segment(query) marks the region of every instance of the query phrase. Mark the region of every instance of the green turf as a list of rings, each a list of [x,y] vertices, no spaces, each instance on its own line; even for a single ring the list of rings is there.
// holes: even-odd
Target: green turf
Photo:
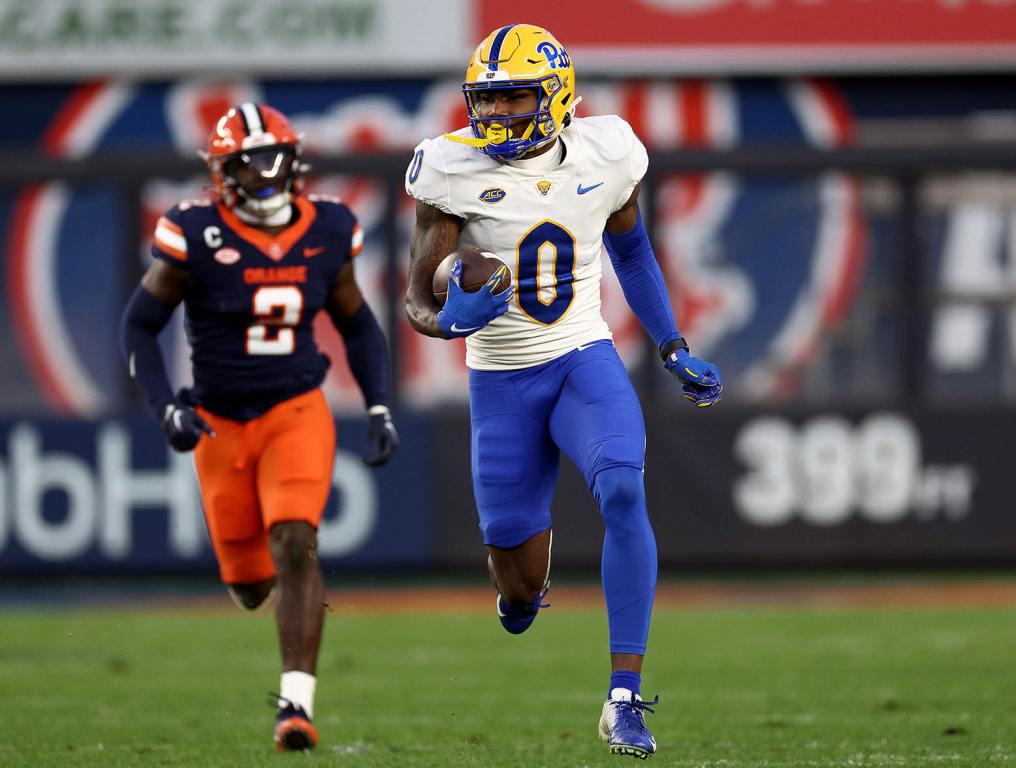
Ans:
[[[474,766],[478,767],[636,765],[630,758],[612,757],[594,735],[605,686],[605,619],[597,612],[571,612],[559,605],[542,616],[526,636],[508,637],[492,616],[410,617],[329,617],[320,670],[316,720],[323,742],[313,755],[279,755],[270,750],[271,712],[263,700],[278,682],[274,630],[269,615],[146,610],[3,611],[0,615],[0,766],[50,767],[101,766],[286,766]],[[739,610],[657,612],[643,687],[662,700],[650,723],[660,746],[655,766],[1016,766],[1016,610],[834,611],[747,608]]]

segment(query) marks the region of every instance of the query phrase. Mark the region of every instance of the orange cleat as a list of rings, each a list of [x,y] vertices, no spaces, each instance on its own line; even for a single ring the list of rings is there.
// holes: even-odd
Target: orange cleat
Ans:
[[[286,701],[286,706],[279,709],[276,717],[274,731],[274,741],[277,751],[306,751],[314,748],[318,742],[318,733],[310,718],[302,708]]]

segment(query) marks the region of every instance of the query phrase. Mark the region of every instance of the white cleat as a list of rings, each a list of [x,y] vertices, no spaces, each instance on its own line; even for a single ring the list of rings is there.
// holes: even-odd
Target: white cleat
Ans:
[[[634,694],[628,689],[614,688],[609,699],[604,702],[598,727],[599,739],[607,742],[611,753],[645,759],[656,752],[656,743],[645,722],[644,711],[653,712],[638,694]],[[654,701],[648,703],[655,704],[658,700],[658,696]]]

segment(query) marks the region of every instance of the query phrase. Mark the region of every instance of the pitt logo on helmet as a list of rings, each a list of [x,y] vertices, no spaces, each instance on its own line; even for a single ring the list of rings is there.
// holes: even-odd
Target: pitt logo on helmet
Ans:
[[[553,69],[559,68],[558,61],[560,58],[560,67],[568,67],[570,64],[570,60],[566,52],[563,48],[559,49],[552,43],[548,41],[543,41],[537,47],[537,52],[546,56],[549,66]]]
[[[575,78],[573,65],[565,49],[547,30],[528,24],[514,24],[496,29],[483,40],[473,53],[462,88],[474,137],[470,139],[446,134],[446,138],[473,146],[489,156],[508,159],[521,157],[534,149],[552,142],[569,123],[580,99],[575,98]],[[536,111],[510,116],[512,121],[529,118],[528,124],[522,129],[505,127],[505,116],[487,116],[479,114],[476,101],[480,94],[529,88],[536,94]]]

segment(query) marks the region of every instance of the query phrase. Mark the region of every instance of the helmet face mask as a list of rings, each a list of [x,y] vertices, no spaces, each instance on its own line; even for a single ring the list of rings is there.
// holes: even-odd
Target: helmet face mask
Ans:
[[[464,84],[462,89],[466,99],[474,135],[492,141],[481,150],[492,156],[510,159],[520,157],[550,141],[556,135],[554,119],[549,109],[549,101],[543,83],[524,82],[520,83],[510,81],[487,84]],[[519,99],[519,92],[526,92],[536,97],[525,101],[535,106],[535,110],[513,113],[510,109],[495,113],[498,95],[509,104]],[[504,135],[497,126],[507,129]],[[556,75],[550,77],[556,79]]]
[[[295,173],[298,165],[295,146],[289,145],[271,145],[241,152],[223,160],[221,174],[224,182],[232,187],[241,199],[240,206],[254,215],[270,215],[291,201]]]
[[[462,87],[475,140],[466,141],[490,156],[505,159],[517,159],[553,141],[570,120],[578,100],[574,98],[574,70],[567,52],[545,29],[531,25],[508,25],[494,31],[477,47],[466,73],[466,79]],[[484,96],[527,88],[536,94],[535,111],[518,114],[488,115],[483,107]],[[522,124],[520,118],[530,118],[528,126]]]
[[[257,219],[266,219],[288,205],[294,196],[301,193],[304,185],[303,174],[307,167],[302,161],[302,149],[300,139],[287,118],[280,112],[266,105],[247,102],[230,109],[216,123],[211,132],[207,151],[200,153],[205,160],[220,200],[228,208],[235,208]]]

